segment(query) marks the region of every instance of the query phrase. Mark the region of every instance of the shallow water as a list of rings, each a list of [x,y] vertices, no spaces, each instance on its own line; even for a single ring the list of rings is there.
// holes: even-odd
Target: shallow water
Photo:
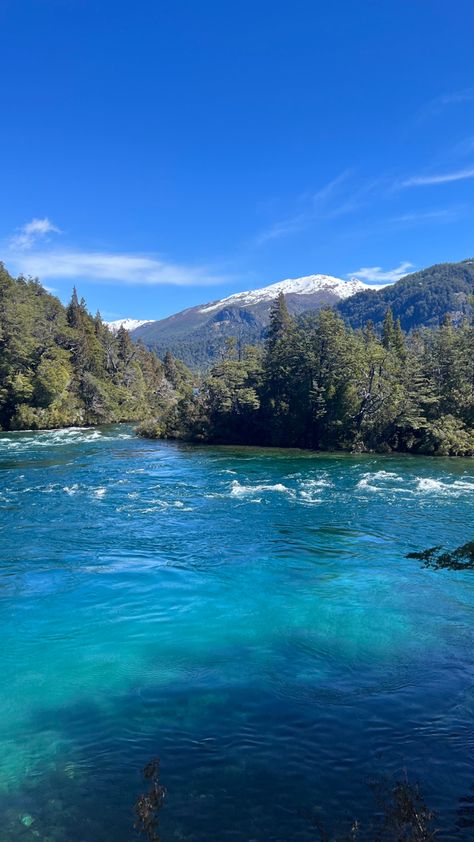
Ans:
[[[307,814],[314,810],[330,830],[357,816],[365,829],[374,807],[368,780],[407,773],[410,780],[421,779],[428,804],[439,812],[440,839],[474,839],[474,572],[427,571],[405,553],[439,544],[454,547],[473,538],[474,462],[466,460],[320,454],[236,448],[209,448],[138,440],[127,427],[0,435],[0,580],[2,653],[0,699],[0,839],[56,842],[112,842],[133,839],[133,802],[143,786],[139,771],[152,756],[161,757],[162,780],[168,792],[161,820],[162,840],[317,840]]]

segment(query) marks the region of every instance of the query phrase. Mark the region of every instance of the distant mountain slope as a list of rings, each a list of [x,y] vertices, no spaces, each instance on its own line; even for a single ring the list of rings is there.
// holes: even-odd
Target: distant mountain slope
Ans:
[[[312,275],[300,278],[289,279],[258,289],[235,294],[217,301],[187,309],[165,319],[146,323],[132,331],[133,338],[142,342],[162,357],[167,350],[194,368],[207,367],[221,355],[227,339],[233,337],[242,345],[255,343],[262,340],[267,326],[271,305],[280,292],[284,292],[289,311],[293,314],[316,309],[326,305],[333,305],[370,287],[358,280],[345,281],[326,275]]]
[[[466,260],[459,263],[451,263],[439,264],[406,276],[394,284],[379,290],[365,290],[337,304],[337,309],[348,325],[357,328],[363,327],[368,320],[372,320],[377,328],[381,326],[387,310],[390,306],[395,318],[400,318],[402,328],[406,331],[418,327],[425,326],[432,327],[440,324],[448,312],[451,316],[454,322],[460,322],[465,315],[473,312],[472,299],[474,295],[474,260]]]

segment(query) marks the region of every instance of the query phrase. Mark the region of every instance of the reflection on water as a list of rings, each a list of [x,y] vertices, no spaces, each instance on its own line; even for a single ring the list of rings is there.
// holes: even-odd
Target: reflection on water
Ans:
[[[133,804],[142,787],[140,771],[151,757],[161,756],[161,778],[168,791],[161,821],[162,839],[307,840],[316,838],[307,814],[323,812],[329,828],[346,816],[364,821],[374,806],[366,780],[407,769],[411,779],[422,779],[427,803],[440,813],[441,839],[471,839],[474,730],[474,580],[472,571],[429,570],[405,555],[438,544],[452,548],[469,541],[474,508],[473,461],[398,457],[330,455],[237,448],[210,448],[140,441],[125,426],[99,429],[0,435],[0,586],[2,637],[2,683],[0,689],[0,799],[2,840],[128,840],[133,838]]]

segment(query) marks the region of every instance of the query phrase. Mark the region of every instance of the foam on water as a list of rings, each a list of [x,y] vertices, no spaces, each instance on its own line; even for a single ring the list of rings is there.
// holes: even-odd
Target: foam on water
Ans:
[[[474,481],[466,479],[458,480],[444,480],[429,478],[417,478],[417,491],[424,494],[437,494],[457,497],[461,496],[465,493],[472,493],[474,490]]]
[[[63,491],[70,496],[75,495],[79,489],[79,488],[78,484],[75,484],[71,486],[65,486],[63,487]]]
[[[277,493],[292,494],[291,490],[281,483],[269,484],[241,485],[237,479],[231,482],[231,488],[230,495],[233,497],[243,497],[252,496],[264,492],[272,492]]]
[[[472,572],[428,571],[406,553],[440,544],[453,548],[469,539],[474,513],[472,462],[389,457],[297,454],[240,449],[213,449],[135,439],[125,427],[59,434],[27,433],[28,443],[0,464],[0,592],[2,596],[0,714],[0,824],[5,842],[20,842],[33,834],[19,819],[30,815],[41,840],[130,842],[133,800],[139,788],[139,770],[158,754],[168,795],[162,818],[162,839],[191,838],[196,842],[220,839],[308,842],[315,834],[304,818],[317,804],[326,805],[328,828],[334,826],[342,803],[364,823],[373,805],[364,781],[407,768],[410,779],[421,778],[431,808],[439,810],[447,840],[460,795],[470,791],[472,772],[466,757],[472,745],[474,649]]]
[[[321,478],[303,480],[299,483],[298,490],[299,496],[305,503],[312,504],[319,504],[323,498],[323,491],[331,487],[332,483],[325,477],[319,477]]]
[[[397,489],[392,483],[404,483],[403,478],[396,473],[382,470],[370,472],[365,472],[362,477],[357,483],[357,488],[373,492],[399,491],[408,490],[402,486]]]
[[[109,427],[103,430],[86,427],[72,427],[63,429],[44,431],[26,431],[4,434],[0,434],[0,453],[19,452],[27,452],[32,448],[66,447],[75,444],[79,445],[92,442],[131,439],[132,432],[116,428],[111,432]]]

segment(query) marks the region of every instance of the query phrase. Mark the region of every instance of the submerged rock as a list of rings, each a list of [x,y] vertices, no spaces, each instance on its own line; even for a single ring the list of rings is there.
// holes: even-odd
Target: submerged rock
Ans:
[[[474,569],[474,540],[463,545],[452,551],[444,551],[442,546],[436,546],[422,551],[409,553],[406,557],[418,559],[422,561],[424,567],[435,569],[442,569],[459,570]]]

